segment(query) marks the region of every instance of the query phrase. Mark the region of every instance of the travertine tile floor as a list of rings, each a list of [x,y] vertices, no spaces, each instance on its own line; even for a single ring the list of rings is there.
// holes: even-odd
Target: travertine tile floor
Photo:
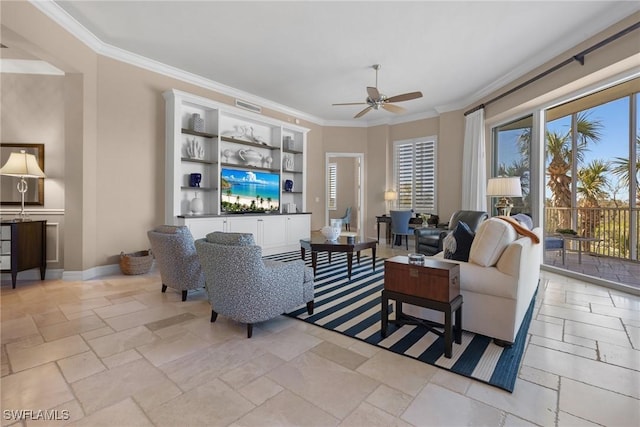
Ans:
[[[581,262],[579,262],[579,258],[577,253],[573,251],[567,251],[564,265],[559,251],[546,251],[544,255],[544,263],[547,265],[598,278],[622,284],[638,289],[640,289],[640,263],[633,261],[624,259],[586,254],[582,254]]]
[[[637,426],[640,416],[640,298],[543,272],[527,348],[513,394],[284,316],[256,326],[252,340],[246,338],[246,328],[220,316],[215,324],[209,324],[210,309],[204,291],[190,293],[187,302],[180,302],[180,293],[169,289],[162,295],[157,271],[143,276],[116,276],[81,282],[47,281],[20,281],[15,291],[6,282],[1,289],[2,425],[39,426],[51,425],[110,426],[181,426],[218,425],[251,426],[292,425],[404,426],[411,425],[561,426],[580,425]],[[68,418],[56,421],[16,420],[20,416]],[[383,257],[402,252],[383,247],[379,251]]]

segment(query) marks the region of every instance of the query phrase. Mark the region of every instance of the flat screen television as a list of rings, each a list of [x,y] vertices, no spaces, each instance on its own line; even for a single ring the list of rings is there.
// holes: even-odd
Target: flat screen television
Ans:
[[[239,213],[279,211],[280,197],[280,174],[273,172],[264,172],[225,168],[221,168],[221,203],[222,211],[229,213]]]

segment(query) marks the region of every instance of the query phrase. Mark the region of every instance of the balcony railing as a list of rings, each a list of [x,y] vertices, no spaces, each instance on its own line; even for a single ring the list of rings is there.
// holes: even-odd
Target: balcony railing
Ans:
[[[640,221],[638,208],[561,208],[545,207],[545,234],[555,234],[557,229],[573,229],[581,236],[596,238],[595,242],[583,242],[583,251],[587,253],[633,261],[639,261],[640,245]]]

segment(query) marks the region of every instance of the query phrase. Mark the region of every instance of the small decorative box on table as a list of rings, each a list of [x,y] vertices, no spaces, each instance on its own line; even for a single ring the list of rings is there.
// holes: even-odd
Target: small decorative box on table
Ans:
[[[458,264],[439,261],[426,258],[423,265],[410,264],[407,256],[396,256],[385,261],[384,289],[382,292],[381,335],[386,338],[389,310],[389,299],[396,301],[396,318],[393,322],[401,325],[408,324],[415,324],[429,327],[435,334],[444,335],[445,345],[444,353],[447,358],[451,358],[453,337],[455,333],[455,343],[461,344],[462,316],[462,297],[460,293],[460,268]],[[408,303],[418,306],[443,312],[445,317],[445,325],[409,316],[402,312],[402,303]],[[444,326],[444,333],[432,329]],[[455,326],[452,318],[455,312]]]

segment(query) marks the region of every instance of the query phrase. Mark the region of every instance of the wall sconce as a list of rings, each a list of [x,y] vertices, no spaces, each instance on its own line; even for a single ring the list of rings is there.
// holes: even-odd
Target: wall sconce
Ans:
[[[487,189],[487,195],[493,197],[500,197],[499,201],[494,205],[499,215],[509,216],[513,205],[510,199],[512,197],[522,197],[522,192],[520,180],[520,177],[497,177],[489,179]]]
[[[11,176],[21,178],[17,185],[17,189],[21,196],[21,210],[19,215],[19,219],[24,220],[28,218],[24,207],[25,199],[25,194],[29,188],[25,178],[45,178],[46,176],[39,166],[35,155],[26,153],[25,149],[18,152],[12,152],[7,161],[0,169],[0,175]]]

